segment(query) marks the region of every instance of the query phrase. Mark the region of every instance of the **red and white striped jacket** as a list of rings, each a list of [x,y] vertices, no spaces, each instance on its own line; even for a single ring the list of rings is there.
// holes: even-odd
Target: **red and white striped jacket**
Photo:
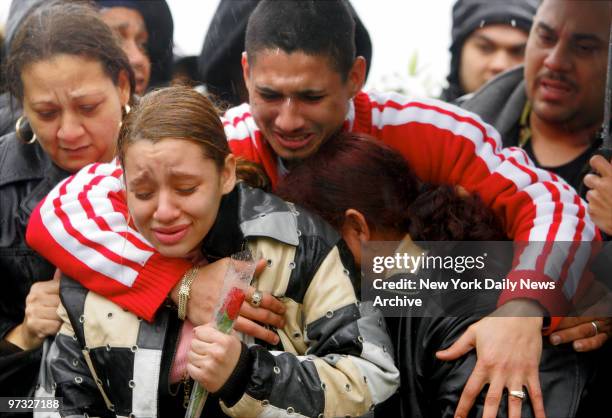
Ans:
[[[421,179],[428,182],[460,185],[470,192],[478,193],[486,204],[498,215],[507,234],[516,241],[590,241],[598,239],[598,233],[585,210],[585,204],[570,186],[547,171],[536,168],[520,148],[502,148],[498,133],[474,114],[452,105],[435,100],[415,100],[393,93],[362,93],[353,98],[343,129],[370,134],[400,152]],[[121,170],[116,163],[91,165],[58,185],[38,207],[31,217],[27,235],[28,243],[67,275],[79,281],[85,286],[146,319],[150,319],[189,266],[186,261],[161,257],[128,221]],[[503,293],[499,303],[518,297],[536,298],[550,312],[556,312],[573,297],[580,274],[583,261],[571,257],[561,260],[544,252],[534,257],[525,257],[526,251],[522,257],[517,256],[514,269],[509,276],[512,281],[529,274],[531,279],[564,281],[555,292],[547,291],[545,298],[537,291],[526,290]],[[279,178],[278,159],[266,142],[251,115],[248,103],[227,111],[223,120],[230,146],[235,154],[262,165],[275,186]],[[536,260],[539,266],[537,275],[533,273]]]

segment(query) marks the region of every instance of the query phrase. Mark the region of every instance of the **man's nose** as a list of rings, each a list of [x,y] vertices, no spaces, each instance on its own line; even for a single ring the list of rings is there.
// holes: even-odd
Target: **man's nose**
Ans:
[[[301,113],[299,104],[293,98],[287,98],[281,103],[275,123],[278,129],[284,132],[293,132],[301,130],[304,126],[304,119]]]
[[[570,70],[572,63],[570,54],[568,50],[568,46],[563,42],[557,42],[555,46],[551,49],[546,58],[544,62],[545,67],[552,71],[559,72],[566,72]]]
[[[491,59],[489,67],[490,72],[494,75],[496,75],[510,68],[519,63],[511,57],[509,53],[503,50],[495,52],[494,56]]]

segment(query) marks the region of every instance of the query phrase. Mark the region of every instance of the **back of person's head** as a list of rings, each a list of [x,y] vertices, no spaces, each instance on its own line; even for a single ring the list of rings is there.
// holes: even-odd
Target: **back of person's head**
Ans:
[[[450,48],[451,56],[450,72],[447,79],[449,85],[442,95],[443,100],[452,101],[467,93],[460,85],[460,61],[463,45],[473,32],[488,25],[500,24],[521,30],[528,34],[532,25],[534,16],[541,0],[457,0],[453,7],[452,16],[451,44]]]
[[[341,229],[347,209],[356,209],[362,214],[371,229],[383,232],[393,231],[410,234],[413,240],[490,240],[502,238],[494,217],[479,199],[472,196],[460,197],[452,186],[429,186],[420,181],[400,154],[373,138],[357,133],[342,133],[323,144],[315,155],[305,160],[288,174],[280,183],[276,191],[283,198],[298,204],[319,215],[337,229]]]
[[[328,0],[324,1],[314,0],[263,0],[258,5],[249,18],[246,33],[245,46],[249,62],[253,63],[258,52],[264,50],[274,50],[278,49],[288,54],[295,52],[302,52],[308,55],[329,57],[332,68],[338,71],[345,81],[355,60],[355,22],[344,0]]]
[[[135,82],[133,73],[127,58],[110,30],[93,7],[82,2],[62,1],[58,0],[43,4],[30,10],[12,40],[6,63],[5,72],[6,82],[9,90],[15,98],[22,100],[23,94],[22,71],[32,64],[49,59],[62,54],[78,56],[99,62],[106,75],[117,85],[119,76],[123,71],[128,76],[131,91],[134,91]]]
[[[415,177],[404,159],[389,148],[370,138],[354,133],[344,133],[330,139],[312,156],[305,160],[296,167],[281,181],[276,191],[283,197],[317,213],[338,230],[342,225],[345,211],[350,208],[358,209],[370,224],[376,228],[407,230],[406,209],[417,194],[421,186],[420,181]]]

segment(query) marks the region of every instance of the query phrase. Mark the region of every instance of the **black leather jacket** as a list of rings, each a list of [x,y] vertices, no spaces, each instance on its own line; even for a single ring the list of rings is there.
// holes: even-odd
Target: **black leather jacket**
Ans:
[[[32,387],[32,381],[36,378],[40,356],[40,350],[22,351],[3,340],[8,332],[22,322],[24,316],[25,300],[32,284],[37,281],[46,280],[53,278],[54,267],[26,245],[25,232],[31,212],[57,182],[69,175],[53,164],[38,143],[28,145],[17,139],[15,134],[11,133],[0,138],[0,268],[2,284],[0,295],[0,368],[0,393],[4,396],[11,394],[25,396]]]
[[[5,93],[0,94],[0,137],[8,134],[15,131],[15,124],[17,120],[22,114],[22,110],[16,99],[12,99],[9,93],[5,92]]]

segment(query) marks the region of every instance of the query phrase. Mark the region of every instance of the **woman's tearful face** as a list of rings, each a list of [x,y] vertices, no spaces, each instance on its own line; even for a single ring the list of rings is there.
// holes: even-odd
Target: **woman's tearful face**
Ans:
[[[235,168],[233,156],[228,156],[224,167],[218,167],[213,160],[205,156],[201,146],[190,140],[169,138],[156,142],[140,140],[130,145],[125,154],[124,163],[128,208],[137,229],[162,255],[169,257],[185,257],[195,250],[210,230],[217,216],[222,196],[232,190],[235,184],[233,172]]]

